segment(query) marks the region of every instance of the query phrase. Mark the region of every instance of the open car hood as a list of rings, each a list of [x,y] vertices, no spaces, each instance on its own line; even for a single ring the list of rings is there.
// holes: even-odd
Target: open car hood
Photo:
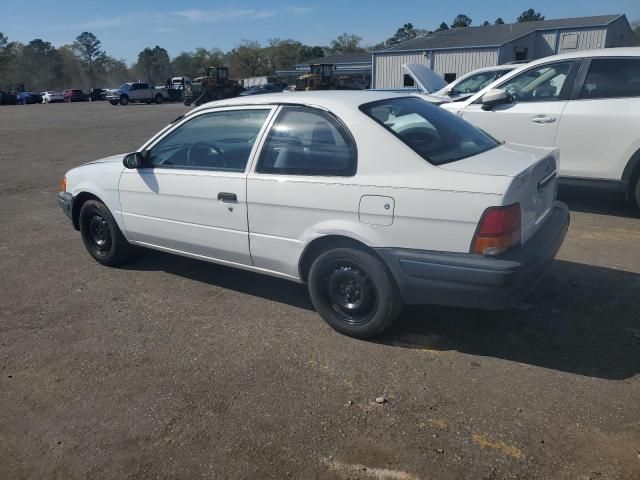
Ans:
[[[403,68],[414,80],[417,86],[426,93],[435,93],[447,86],[447,82],[443,78],[428,67],[426,65],[418,63],[409,63],[403,64]]]

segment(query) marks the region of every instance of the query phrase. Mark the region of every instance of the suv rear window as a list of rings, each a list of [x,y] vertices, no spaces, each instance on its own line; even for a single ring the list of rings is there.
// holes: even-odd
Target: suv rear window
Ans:
[[[459,160],[482,153],[498,146],[498,142],[477,128],[453,114],[416,97],[403,97],[379,101],[361,105],[360,110],[391,132],[424,159],[435,165],[441,165]]]
[[[640,58],[600,58],[602,59],[592,59],[588,72],[581,94],[581,98],[586,99],[613,98],[628,97],[636,97],[640,96]]]

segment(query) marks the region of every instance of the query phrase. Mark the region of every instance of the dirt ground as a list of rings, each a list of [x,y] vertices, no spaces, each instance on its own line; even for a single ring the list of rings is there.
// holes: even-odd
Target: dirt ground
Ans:
[[[518,307],[495,313],[435,307],[407,308],[393,330],[377,341],[359,341],[335,333],[314,313],[304,286],[211,264],[150,252],[123,269],[101,267],[85,251],[79,236],[56,203],[59,180],[69,168],[100,157],[132,150],[186,109],[180,105],[134,105],[119,107],[98,103],[0,107],[0,479],[170,478],[299,479],[639,479],[640,471],[640,215],[615,196],[576,190],[559,192],[572,209],[572,227],[556,261],[533,293]]]

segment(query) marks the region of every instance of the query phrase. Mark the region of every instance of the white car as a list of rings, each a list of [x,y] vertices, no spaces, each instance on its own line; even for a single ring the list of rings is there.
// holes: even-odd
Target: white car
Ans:
[[[468,73],[455,80],[432,95],[445,97],[454,101],[461,101],[468,98],[496,80],[517,68],[521,68],[521,64],[505,64],[492,67],[481,68]]]
[[[63,92],[51,91],[44,91],[46,92],[41,92],[42,99],[42,103],[46,104],[49,103],[60,102],[64,102],[64,94]]]
[[[559,147],[562,153],[559,168],[560,179],[567,183],[612,189],[623,192],[640,206],[640,49],[630,47],[568,53],[544,58],[530,63],[506,75],[463,102],[444,103],[442,108],[455,112],[500,140],[544,147]]]
[[[498,309],[515,303],[533,287],[557,252],[565,236],[570,218],[567,207],[555,201],[557,150],[501,144],[463,120],[415,96],[367,92],[299,92],[294,97],[272,94],[210,102],[187,113],[159,132],[134,153],[104,158],[70,170],[63,179],[59,203],[80,233],[90,255],[106,266],[124,262],[138,245],[309,284],[310,296],[318,312],[336,330],[356,337],[372,337],[390,326],[405,304],[436,304]]]

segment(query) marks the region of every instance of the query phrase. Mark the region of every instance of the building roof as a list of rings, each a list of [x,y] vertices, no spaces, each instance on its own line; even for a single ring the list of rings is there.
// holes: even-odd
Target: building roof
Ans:
[[[357,53],[336,54],[315,58],[299,64],[299,65],[322,64],[320,63],[331,64],[337,64],[364,63],[372,63],[372,54],[369,52],[359,52]]]
[[[416,38],[377,52],[376,53],[403,51],[482,47],[497,47],[538,30],[548,30],[595,27],[603,27],[624,15],[615,14],[598,16],[569,18],[497,25],[456,28],[432,33],[426,36]]]

